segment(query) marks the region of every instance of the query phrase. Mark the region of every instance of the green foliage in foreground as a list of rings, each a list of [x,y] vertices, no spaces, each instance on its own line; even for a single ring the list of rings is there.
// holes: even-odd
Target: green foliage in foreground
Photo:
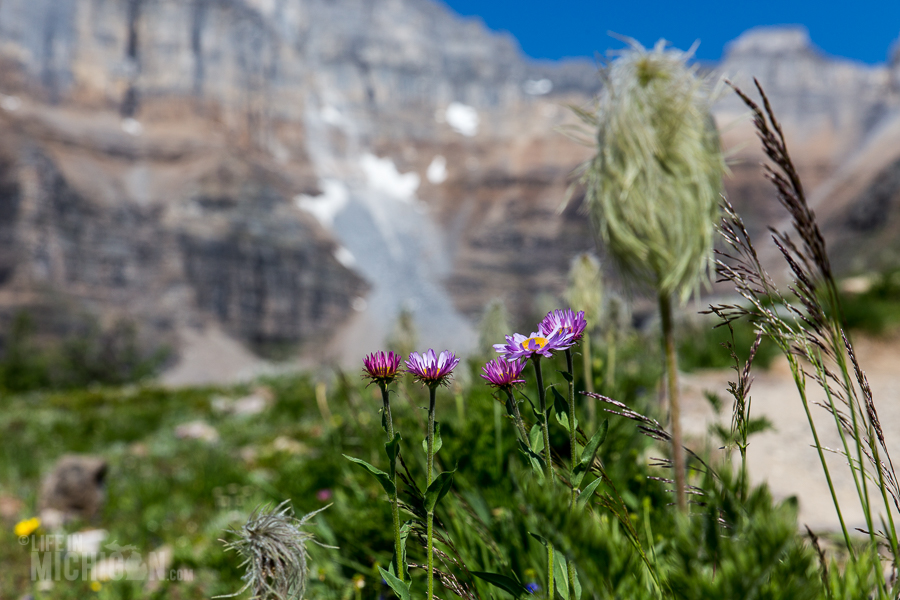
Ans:
[[[30,578],[31,554],[17,542],[9,522],[0,529],[0,595],[13,598],[27,592],[42,598],[206,598],[235,591],[242,585],[238,558],[220,543],[226,529],[239,526],[257,505],[290,499],[298,515],[334,504],[317,517],[311,533],[340,551],[310,546],[312,576],[306,597],[336,599],[392,597],[377,568],[388,566],[392,552],[390,508],[378,483],[340,456],[345,452],[378,465],[383,456],[379,390],[363,388],[355,376],[336,376],[327,384],[327,406],[317,405],[315,383],[305,377],[266,380],[277,400],[261,415],[239,416],[215,411],[217,396],[238,397],[251,388],[165,390],[152,387],[110,388],[4,397],[0,421],[0,492],[26,501],[21,518],[33,516],[40,477],[62,453],[98,453],[110,462],[106,506],[96,523],[71,524],[68,533],[95,526],[109,530],[108,542],[136,546],[144,556],[166,545],[174,550],[173,571],[191,574],[191,581],[166,581],[153,588],[143,581],[108,581],[95,593],[89,581],[59,582],[42,592]],[[798,533],[793,504],[775,504],[764,489],[754,490],[743,508],[733,501],[734,487],[726,473],[696,481],[706,494],[690,519],[678,520],[662,483],[647,478],[667,473],[648,466],[648,457],[665,454],[630,421],[611,415],[609,435],[598,453],[611,484],[600,484],[587,512],[574,519],[566,506],[566,493],[552,494],[535,485],[516,451],[512,427],[494,428],[494,401],[486,387],[477,385],[463,397],[465,419],[458,420],[450,390],[439,391],[443,445],[436,469],[458,469],[453,490],[437,508],[438,548],[460,563],[436,567],[452,574],[475,598],[504,598],[507,594],[469,572],[497,573],[525,585],[541,585],[546,562],[543,546],[529,531],[551,541],[561,554],[575,560],[583,598],[727,598],[825,598],[815,554]],[[658,373],[643,371],[647,343],[635,339],[620,355],[619,397],[640,410],[649,410]],[[413,386],[394,401],[394,419],[408,431],[424,431],[426,397]],[[829,572],[836,597],[858,597],[870,580],[871,561],[844,576],[835,564]],[[220,437],[215,443],[176,438],[175,426],[200,419],[215,427]],[[415,477],[424,471],[421,438],[402,440],[403,457]],[[414,534],[407,543],[410,563],[424,563],[422,542]],[[554,427],[551,442],[557,455],[565,455],[567,439],[562,428]],[[421,597],[425,586],[422,569],[413,567],[413,597]],[[438,595],[446,599],[451,593],[438,586]],[[727,527],[715,524],[717,513]]]

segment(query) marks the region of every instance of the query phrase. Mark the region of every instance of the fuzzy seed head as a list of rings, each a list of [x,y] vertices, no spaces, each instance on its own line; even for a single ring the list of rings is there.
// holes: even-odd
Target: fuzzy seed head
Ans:
[[[633,41],[631,47],[614,60],[604,72],[604,88],[600,95],[596,113],[581,115],[596,131],[596,155],[582,168],[588,207],[606,248],[625,274],[667,295],[684,300],[709,276],[722,177],[726,169],[717,131],[710,112],[711,83],[697,76],[696,68],[686,66],[691,55],[666,47],[662,41],[649,51]]]
[[[309,574],[307,544],[311,541],[316,543],[312,534],[301,529],[310,519],[326,507],[310,513],[299,519],[295,518],[291,507],[287,500],[276,507],[262,506],[257,508],[239,530],[228,530],[238,538],[225,544],[226,549],[236,551],[245,560],[241,565],[247,569],[242,579],[246,582],[243,588],[234,594],[218,597],[229,598],[250,590],[254,600],[283,600],[303,598]]]

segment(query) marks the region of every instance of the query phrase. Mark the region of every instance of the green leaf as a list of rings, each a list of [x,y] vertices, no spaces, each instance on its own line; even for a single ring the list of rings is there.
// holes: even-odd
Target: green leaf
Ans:
[[[536,415],[537,413],[537,409],[535,406],[533,401],[526,395],[520,391],[519,395],[527,400],[532,409],[532,410]]]
[[[560,554],[554,547],[553,551],[554,557],[554,580],[557,582],[555,586],[556,592],[565,600],[569,600],[569,586],[567,562],[562,554]]]
[[[543,482],[545,466],[543,457],[531,450],[522,440],[518,440],[521,452],[526,456],[533,470],[538,477],[539,482]]]
[[[551,387],[554,402],[553,403],[557,415],[562,414],[567,414],[568,410],[568,403],[566,399],[555,387]]]
[[[557,421],[568,431],[570,430],[569,425],[569,420],[567,414],[563,413],[564,414],[557,414],[556,417]],[[575,422],[575,428],[577,429],[579,422],[576,417]]]
[[[543,432],[539,424],[533,425],[529,434],[529,438],[531,443],[531,449],[536,453],[540,453],[543,449],[544,445],[543,440]]]
[[[432,512],[439,501],[449,492],[455,470],[444,472],[439,474],[425,492],[425,507],[427,512]]]
[[[433,442],[434,454],[438,453],[442,446],[442,441],[440,433],[440,423],[436,421],[434,423],[434,440]],[[422,441],[423,450],[427,453],[427,438]]]
[[[393,574],[379,566],[379,572],[381,573],[382,577],[396,594],[400,600],[411,600],[411,595],[410,590],[412,581],[403,582]]]
[[[511,400],[508,395],[504,402],[504,403],[508,416],[515,420],[516,414],[513,404],[514,400]]]
[[[607,419],[605,419],[597,431],[588,442],[585,447],[579,463],[589,466],[601,444],[605,441],[608,431],[609,424]]]
[[[568,413],[569,408],[568,403],[564,396],[553,386],[552,390],[554,397],[554,408],[556,412],[556,420],[568,431],[570,431]],[[577,429],[578,422],[577,417],[575,420],[575,426]]]
[[[589,440],[582,453],[579,462],[575,466],[573,470],[573,483],[576,487],[579,486],[584,476],[589,469],[596,453],[608,434],[608,419],[605,419],[593,437]]]
[[[549,543],[547,539],[543,537],[538,534],[532,532],[528,532],[532,537],[541,543],[544,547],[548,547]]]
[[[395,433],[393,439],[385,444],[385,447],[389,463],[389,476],[392,481],[395,479],[396,467],[396,460],[400,451],[400,444],[401,436],[399,433]]]
[[[602,479],[598,477],[583,490],[576,499],[576,505],[581,511],[586,506],[593,494],[602,482]]]
[[[399,560],[405,580],[410,581],[408,570],[407,561],[406,544],[412,528],[413,521],[407,521],[400,527],[400,548],[401,556]],[[392,555],[392,563],[389,567],[390,573],[395,574],[394,565],[399,563],[395,551]]]
[[[527,588],[514,578],[499,574],[486,572],[470,571],[471,574],[511,594],[514,598],[518,598],[524,595],[531,595]]]
[[[573,576],[572,587],[574,592],[575,600],[581,600],[582,594],[582,587],[578,575],[577,569],[573,569]]]
[[[510,577],[494,573],[473,571],[470,571],[471,574],[511,594],[514,598],[518,598],[523,595],[529,594],[528,590],[520,583],[514,579]]]
[[[573,375],[567,371],[560,371],[562,370],[558,371],[563,377],[566,381],[570,383],[573,382]]]
[[[359,465],[365,469],[377,479],[389,496],[393,496],[396,492],[396,488],[392,480],[388,474],[360,459],[359,459],[345,455],[342,455],[347,459]]]

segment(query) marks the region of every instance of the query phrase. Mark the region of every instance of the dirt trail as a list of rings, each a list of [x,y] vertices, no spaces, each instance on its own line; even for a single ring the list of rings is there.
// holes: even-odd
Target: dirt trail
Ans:
[[[751,391],[752,413],[757,416],[765,415],[774,424],[774,429],[751,437],[748,453],[751,480],[755,483],[767,482],[776,500],[796,495],[800,502],[799,522],[817,530],[840,530],[839,523],[813,441],[808,421],[786,361],[782,358],[776,361],[768,371],[756,370]],[[900,337],[874,339],[855,336],[854,343],[859,361],[869,381],[891,455],[900,471]],[[727,393],[727,383],[735,375],[730,369],[683,374],[682,385],[684,401],[683,424],[686,435],[701,443],[716,416],[704,396],[704,390],[716,392],[723,400],[722,420],[727,427],[730,422],[732,397]],[[848,528],[865,527],[855,486],[845,459],[837,454],[827,454],[831,474]],[[811,403],[825,401],[824,392],[810,381],[807,386],[813,417],[822,445],[834,449],[842,447],[833,417],[822,408]],[[870,494],[873,506],[883,507],[878,490],[870,485]]]

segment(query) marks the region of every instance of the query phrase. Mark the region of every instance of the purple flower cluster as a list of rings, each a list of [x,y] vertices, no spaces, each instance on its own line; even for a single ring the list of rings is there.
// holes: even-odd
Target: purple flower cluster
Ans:
[[[580,311],[576,314],[570,309],[563,310],[558,309],[550,312],[546,315],[539,325],[540,332],[545,336],[549,336],[556,333],[564,340],[567,348],[581,340],[587,325],[585,317],[584,311]]]
[[[460,360],[451,351],[443,351],[438,356],[432,348],[423,354],[412,352],[405,362],[408,372],[412,374],[416,380],[428,386],[435,386],[447,383],[454,368],[459,364]],[[390,352],[379,351],[367,355],[363,361],[363,376],[380,385],[390,384],[397,376],[403,372],[398,369],[403,356]]]
[[[502,344],[495,344],[494,349],[508,360],[551,357],[553,352],[568,349],[582,338],[586,325],[584,312],[580,311],[576,314],[571,309],[550,311],[539,325],[539,331],[527,336],[515,333],[511,336],[506,336],[506,342]]]

